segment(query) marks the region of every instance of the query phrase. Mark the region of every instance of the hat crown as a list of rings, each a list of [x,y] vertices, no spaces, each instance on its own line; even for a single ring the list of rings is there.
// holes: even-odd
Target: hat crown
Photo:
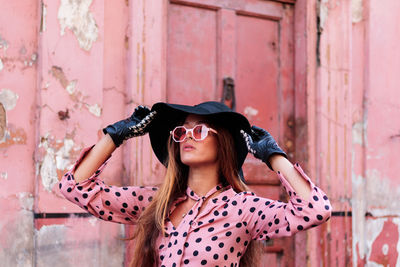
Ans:
[[[200,109],[204,109],[204,112],[214,113],[223,112],[230,112],[232,111],[229,107],[222,103],[214,101],[208,101],[195,105],[194,108]]]

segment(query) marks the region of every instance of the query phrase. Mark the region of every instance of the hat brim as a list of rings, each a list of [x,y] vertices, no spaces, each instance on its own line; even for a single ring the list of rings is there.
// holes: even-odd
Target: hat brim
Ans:
[[[237,157],[238,170],[240,169],[248,153],[246,144],[240,133],[240,130],[250,133],[250,124],[245,116],[239,113],[234,112],[222,103],[210,101],[194,106],[172,104],[161,102],[154,104],[151,110],[157,112],[157,114],[149,126],[149,134],[152,148],[159,161],[166,166],[168,157],[167,144],[170,133],[176,126],[183,123],[188,114],[193,114],[211,117],[219,123],[231,133],[234,140]]]

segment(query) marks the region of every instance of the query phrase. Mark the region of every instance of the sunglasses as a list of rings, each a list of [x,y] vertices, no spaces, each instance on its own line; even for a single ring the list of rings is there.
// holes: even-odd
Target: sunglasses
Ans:
[[[190,132],[195,141],[201,141],[205,139],[208,135],[209,131],[213,132],[213,133],[217,134],[217,131],[202,124],[194,126],[192,129],[188,129],[183,126],[178,126],[173,130],[169,132],[172,136],[172,137],[175,142],[183,142],[186,138],[188,133]]]

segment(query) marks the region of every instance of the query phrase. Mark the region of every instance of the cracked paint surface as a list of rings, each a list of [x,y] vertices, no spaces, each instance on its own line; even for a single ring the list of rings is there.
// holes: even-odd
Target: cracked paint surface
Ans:
[[[15,108],[19,95],[13,91],[9,89],[3,89],[1,90],[0,91],[0,101],[6,110],[9,111]]]
[[[35,231],[37,251],[37,266],[57,266],[61,267],[68,266],[100,266],[106,264],[108,266],[123,266],[123,257],[124,247],[118,244],[124,241],[118,240],[109,240],[103,244],[98,240],[101,232],[101,228],[105,224],[97,219],[84,219],[71,216],[66,222],[60,225],[44,225]],[[85,229],[85,231],[77,231],[80,229]],[[121,229],[121,234],[124,232]]]
[[[81,48],[87,51],[91,49],[93,42],[97,41],[98,35],[98,28],[92,12],[90,12],[89,8],[93,0],[62,0],[58,12],[58,18],[61,28],[61,36],[65,34],[65,29],[70,29],[74,34],[78,41]]]
[[[363,18],[362,14],[363,12],[363,0],[352,0],[352,21],[353,23],[357,23],[361,21]]]
[[[320,0],[322,1],[318,1],[318,4],[320,23],[319,25],[321,29],[323,29],[328,18],[329,10],[329,0]]]
[[[400,202],[398,201],[400,198],[400,187],[394,184],[377,169],[370,169],[366,171],[367,177],[366,188],[366,194],[368,197],[368,210],[372,215],[376,217],[393,216],[398,216],[400,213]]]
[[[20,192],[16,194],[16,195],[19,201],[21,208],[25,210],[32,211],[33,211],[34,198],[32,194],[28,192]]]
[[[51,69],[51,73],[55,79],[57,79],[61,85],[68,93],[70,97],[74,102],[75,103],[74,107],[77,109],[81,108],[82,106],[86,107],[88,111],[92,114],[97,117],[101,117],[102,110],[99,104],[95,103],[96,104],[89,104],[84,101],[88,97],[84,95],[76,88],[77,86],[77,80],[69,80],[61,67],[57,66],[52,66]],[[45,87],[48,88],[49,84],[46,84]]]
[[[34,252],[33,239],[33,213],[24,209],[15,213],[15,211],[9,213],[3,217],[0,223],[0,231],[2,234],[2,241],[0,245],[0,257],[2,266],[14,266],[18,267],[33,266],[33,256]],[[14,204],[14,200],[7,200],[8,204]]]
[[[41,19],[40,30],[41,32],[45,32],[46,30],[46,26],[47,20],[46,22],[47,16],[47,8],[46,4],[44,4],[43,2],[41,3],[42,7]]]
[[[7,111],[11,111],[16,107],[19,95],[13,91],[8,89],[2,89],[0,92],[0,148],[9,146],[15,144],[25,144],[27,137],[25,130],[22,128],[16,128],[13,123],[7,123]]]
[[[96,116],[96,117],[100,117],[101,115],[101,108],[97,103],[93,105],[87,105],[89,112]]]
[[[375,0],[370,1],[352,0],[351,5],[352,36],[355,43],[352,47],[353,67],[353,78],[357,83],[353,90],[353,95],[357,104],[354,110],[358,111],[353,126],[353,216],[353,266],[400,266],[400,240],[399,236],[400,218],[400,185],[398,177],[399,167],[397,154],[400,148],[399,135],[399,88],[398,70],[400,66],[400,54],[398,50],[392,48],[400,33],[398,25],[398,15],[400,11],[400,2],[395,0],[385,1],[385,5]],[[375,75],[385,68],[386,70],[384,75]],[[378,88],[384,88],[383,94]],[[390,67],[386,68],[388,62],[390,62]]]
[[[389,219],[383,219],[381,223],[381,231],[377,232],[380,233],[373,239],[373,243],[370,245],[371,251],[369,257],[369,262],[374,262],[382,266],[396,266],[397,261],[399,253],[396,246],[397,246],[399,239],[399,234],[398,225],[394,223],[392,219],[388,218]]]
[[[40,167],[40,173],[41,179],[43,186],[48,192],[52,192],[53,187],[58,183],[59,177],[64,171],[71,167],[70,154],[74,146],[74,140],[66,138],[63,141],[63,145],[58,147],[53,145],[51,141],[51,137],[48,135],[42,139],[42,141],[39,146],[43,148],[45,153]]]
[[[8,46],[9,46],[7,41],[0,35],[0,49],[3,49],[4,53],[8,48]]]

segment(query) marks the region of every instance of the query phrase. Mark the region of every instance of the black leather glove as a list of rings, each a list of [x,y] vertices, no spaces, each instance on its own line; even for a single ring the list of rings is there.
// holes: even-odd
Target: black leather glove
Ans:
[[[133,137],[144,135],[148,132],[148,126],[154,117],[156,113],[155,111],[151,112],[149,108],[139,105],[141,106],[136,107],[134,112],[129,118],[122,120],[110,125],[103,129],[103,133],[107,134],[108,132],[117,148],[123,143],[123,141]]]
[[[279,154],[287,158],[286,153],[280,148],[275,140],[270,133],[263,129],[256,126],[251,126],[251,135],[241,130],[241,134],[242,134],[246,142],[249,152],[251,153],[257,158],[261,160],[268,165],[271,170],[273,170],[271,165],[268,159],[274,154]]]

